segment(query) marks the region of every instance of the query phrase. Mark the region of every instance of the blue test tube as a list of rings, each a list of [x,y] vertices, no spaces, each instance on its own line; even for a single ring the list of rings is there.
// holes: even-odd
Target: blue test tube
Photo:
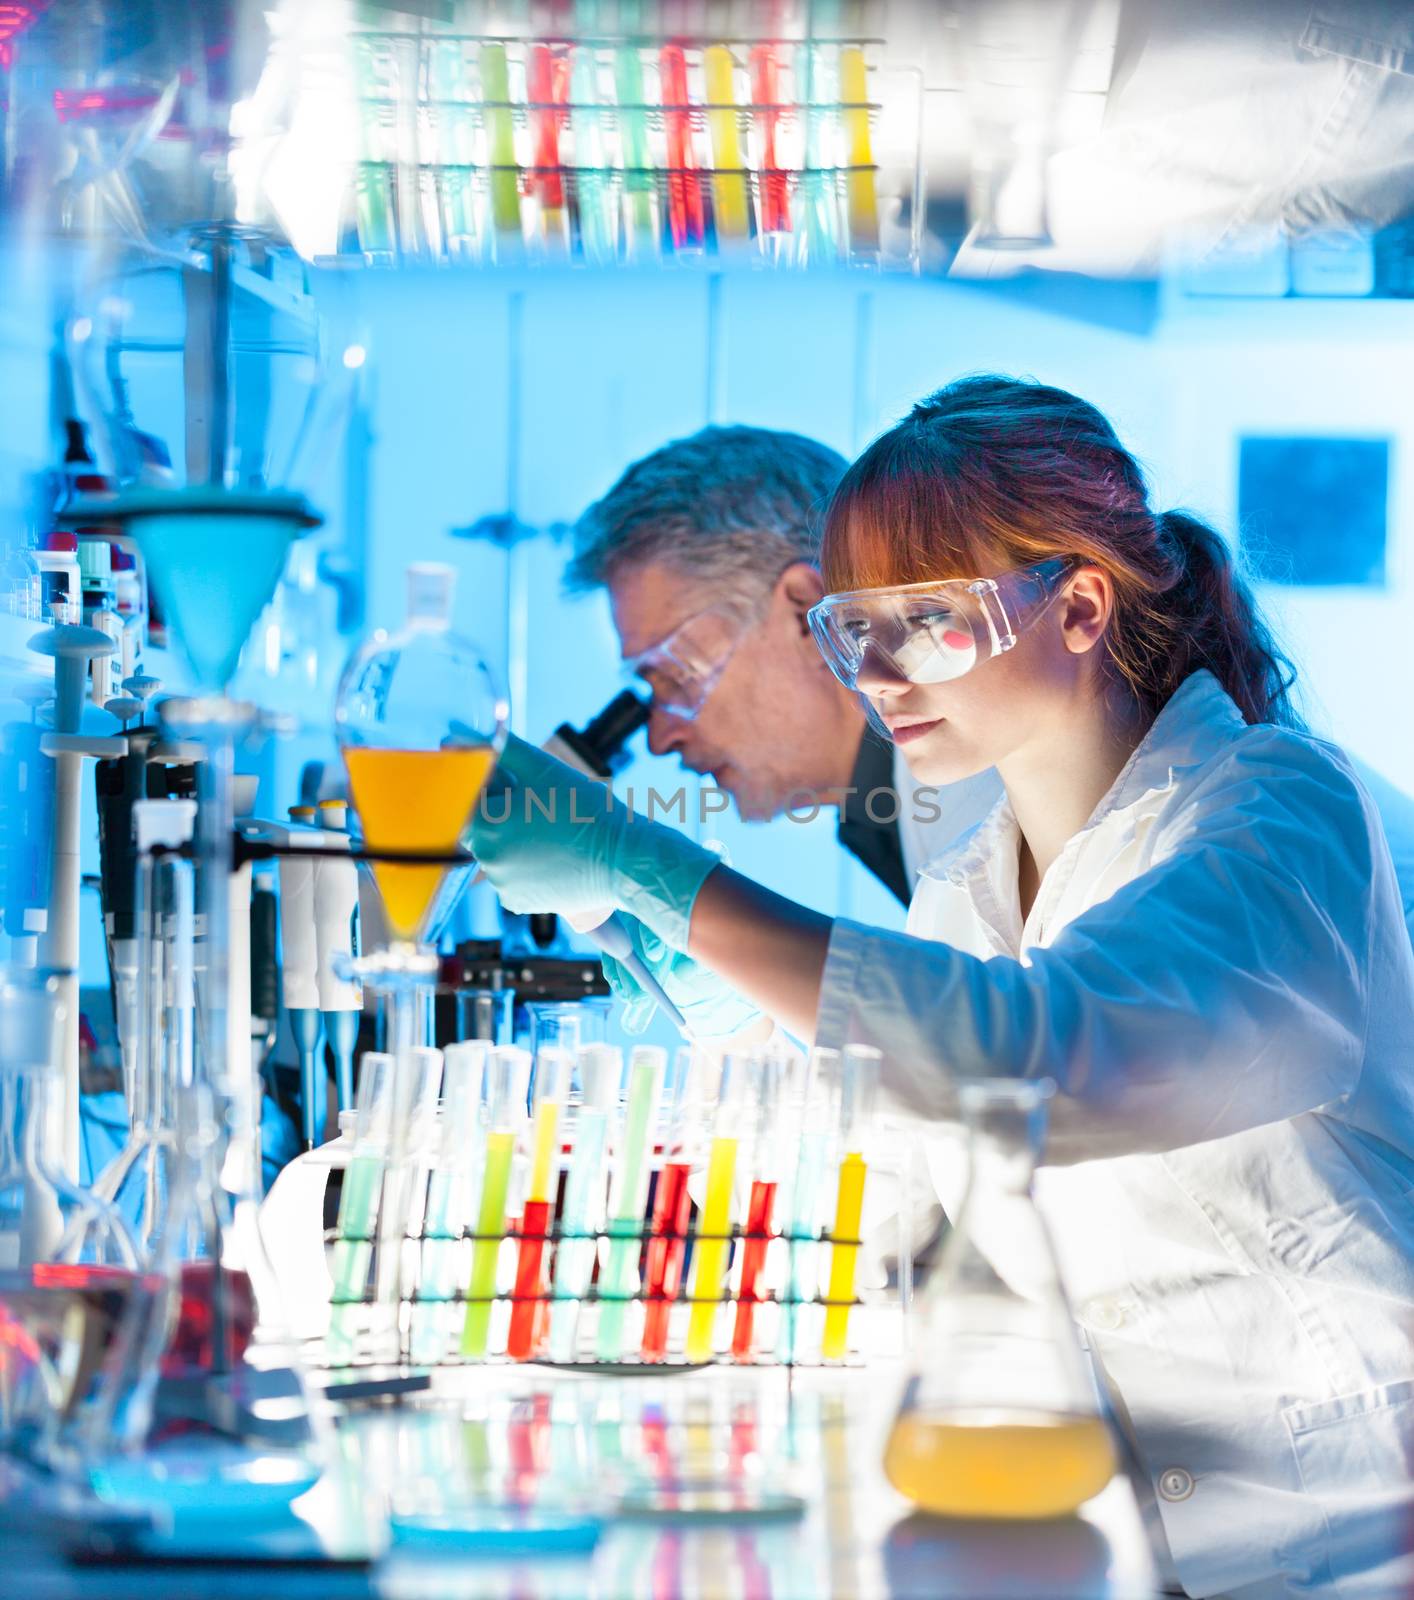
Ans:
[[[589,1291],[597,1250],[597,1235],[603,1226],[606,1200],[605,1157],[610,1116],[622,1074],[622,1060],[619,1048],[597,1044],[582,1048],[577,1061],[582,1095],[573,1133],[573,1144],[561,1215],[561,1232],[553,1280],[554,1302],[551,1313],[550,1354],[555,1362],[571,1362],[575,1355],[581,1303]]]

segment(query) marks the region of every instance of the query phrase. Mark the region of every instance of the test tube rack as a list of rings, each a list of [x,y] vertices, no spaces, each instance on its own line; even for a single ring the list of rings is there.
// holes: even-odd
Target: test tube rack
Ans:
[[[461,261],[485,265],[561,260],[591,263],[747,260],[775,266],[917,266],[921,236],[921,82],[914,71],[881,66],[882,41],[866,37],[713,39],[685,36],[542,38],[366,31],[351,37],[361,141],[350,181],[358,250],[368,262]],[[881,85],[889,80],[888,103],[903,110],[888,119],[886,162],[875,159],[883,127]]]
[[[542,1231],[524,1230],[517,1221],[493,1236],[464,1229],[453,1242],[467,1255],[484,1240],[498,1251],[497,1290],[479,1297],[464,1290],[427,1299],[418,1292],[423,1234],[412,1229],[398,1243],[397,1292],[390,1302],[375,1291],[331,1295],[331,1314],[350,1316],[358,1329],[336,1355],[328,1339],[312,1355],[313,1364],[337,1373],[392,1366],[449,1368],[525,1362],[583,1372],[669,1371],[721,1363],[789,1368],[858,1365],[858,1330],[884,1316],[898,1330],[912,1294],[907,1265],[891,1288],[833,1297],[826,1285],[837,1251],[854,1258],[863,1241],[825,1228],[810,1232],[735,1225],[725,1233],[647,1225],[630,1233],[613,1226],[569,1231],[557,1223]],[[554,1308],[571,1302],[553,1288],[553,1254],[568,1244],[592,1244],[599,1264],[595,1280],[576,1303],[577,1324],[570,1358],[558,1360],[550,1354],[547,1325]],[[732,1254],[720,1294],[696,1293],[691,1280],[691,1252],[714,1241],[725,1244]],[[448,1330],[434,1361],[415,1361],[412,1329],[425,1308],[441,1310]],[[627,1243],[634,1247],[639,1287],[624,1294],[603,1287],[607,1254]],[[597,1326],[606,1306],[643,1307],[626,1320],[626,1335],[613,1355],[598,1354]],[[715,1306],[710,1354],[690,1357],[685,1336],[690,1309],[700,1303]],[[507,1332],[518,1305],[534,1305],[535,1334],[528,1352],[517,1359],[507,1353]],[[526,1241],[543,1246],[540,1286],[527,1293],[510,1264]],[[460,1345],[467,1309],[486,1306],[484,1345],[469,1354]],[[368,1251],[370,1285],[378,1284],[378,1229],[355,1237]],[[900,1215],[899,1263],[912,1262],[910,1221],[905,1206]],[[674,1258],[674,1269],[654,1276],[653,1252]],[[842,1354],[826,1358],[831,1318]],[[761,1246],[756,1271],[747,1279],[752,1244]],[[647,1332],[656,1313],[662,1320],[656,1341]]]

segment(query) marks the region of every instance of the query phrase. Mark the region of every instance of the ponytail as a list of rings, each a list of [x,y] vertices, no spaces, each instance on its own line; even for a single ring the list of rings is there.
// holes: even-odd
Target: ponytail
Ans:
[[[1104,569],[1114,586],[1114,605],[1104,642],[1107,669],[1156,715],[1187,676],[1202,668],[1210,671],[1250,723],[1301,724],[1290,697],[1296,673],[1276,645],[1222,537],[1201,520],[1183,511],[1151,512],[1142,471],[1099,410],[1066,391],[1026,380],[982,374],[958,380],[919,403],[909,416],[875,440],[848,470],[829,503],[821,555],[826,583],[835,590],[988,575],[1062,556]]]
[[[1187,511],[1170,510],[1155,517],[1157,552],[1166,559],[1172,579],[1145,602],[1119,613],[1109,642],[1111,663],[1157,710],[1193,671],[1208,669],[1239,708],[1246,722],[1301,726],[1292,698],[1296,675],[1293,664],[1278,647],[1256,605],[1252,592],[1219,532]]]

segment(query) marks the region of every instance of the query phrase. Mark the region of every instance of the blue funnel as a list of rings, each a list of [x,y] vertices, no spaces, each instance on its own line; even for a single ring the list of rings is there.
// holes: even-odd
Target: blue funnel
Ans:
[[[208,487],[127,493],[103,505],[103,521],[122,522],[142,553],[149,583],[172,633],[203,690],[222,691],[234,673],[242,649],[259,614],[272,595],[281,576],[291,542],[321,521],[301,495],[285,492],[225,491]]]

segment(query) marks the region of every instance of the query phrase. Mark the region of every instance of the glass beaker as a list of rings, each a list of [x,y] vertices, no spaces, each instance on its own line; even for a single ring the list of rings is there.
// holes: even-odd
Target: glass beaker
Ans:
[[[460,988],[455,991],[457,1041],[476,1041],[499,1045],[513,1044],[513,1011],[516,993],[511,989]]]
[[[982,1080],[960,1086],[959,1099],[969,1134],[969,1182],[958,1216],[918,1307],[914,1363],[885,1452],[885,1472],[895,1488],[928,1512],[965,1517],[1026,1519],[1068,1515],[1103,1488],[1116,1470],[1115,1452],[1063,1291],[1051,1241],[1032,1195],[1032,1176],[1042,1142],[1050,1081]]]
[[[62,1103],[58,1062],[63,1003],[61,986],[54,975],[29,969],[0,970],[0,1448],[61,1463],[68,1447],[104,1448],[125,1419],[119,1409],[124,1397],[114,1379],[127,1368],[125,1358],[137,1299],[153,1292],[153,1284],[137,1268],[135,1246],[117,1211],[49,1166],[46,1133]]]

